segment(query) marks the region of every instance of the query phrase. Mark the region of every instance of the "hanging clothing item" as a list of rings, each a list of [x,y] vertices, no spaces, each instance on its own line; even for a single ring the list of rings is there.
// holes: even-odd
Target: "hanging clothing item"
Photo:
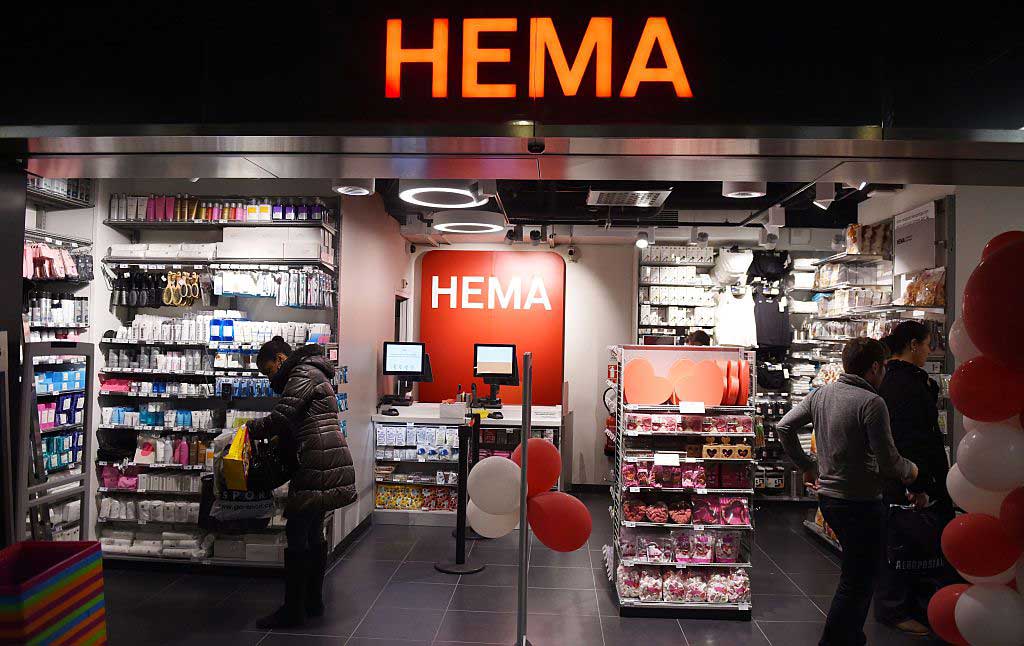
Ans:
[[[718,345],[727,346],[754,347],[757,343],[757,335],[754,311],[754,300],[750,289],[745,289],[741,295],[735,296],[730,289],[718,295],[716,335]]]
[[[722,249],[719,253],[716,263],[710,273],[713,280],[720,286],[734,285],[743,281],[743,278],[751,264],[753,257],[752,251],[738,251],[734,252]]]
[[[756,333],[757,343],[759,347],[774,346],[791,346],[792,336],[789,311],[784,296],[777,296],[765,295],[760,289],[754,296],[754,314],[756,325]]]
[[[790,272],[792,262],[788,252],[780,251],[754,250],[751,263],[747,271],[747,282],[752,283],[756,277],[769,282],[780,280]]]

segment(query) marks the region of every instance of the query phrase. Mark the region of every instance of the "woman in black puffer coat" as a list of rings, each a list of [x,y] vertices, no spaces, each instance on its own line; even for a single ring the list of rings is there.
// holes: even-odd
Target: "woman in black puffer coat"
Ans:
[[[295,452],[297,464],[291,478],[285,511],[287,544],[285,552],[285,602],[281,608],[257,624],[264,629],[294,627],[302,624],[306,616],[321,616],[324,612],[322,587],[327,558],[327,547],[323,541],[322,528],[325,513],[356,502],[355,472],[350,452],[339,425],[339,411],[332,381],[335,371],[318,345],[306,345],[294,351],[279,335],[262,346],[257,357],[257,367],[271,380],[271,388],[282,396],[269,416],[250,422],[248,426],[251,437],[257,440],[276,437],[283,452]]]

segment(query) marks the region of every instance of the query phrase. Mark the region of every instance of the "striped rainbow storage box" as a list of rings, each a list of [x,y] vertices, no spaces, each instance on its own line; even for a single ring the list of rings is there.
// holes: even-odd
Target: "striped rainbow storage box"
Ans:
[[[71,646],[99,646],[107,644],[101,551],[99,542],[50,542],[26,541],[0,551],[0,644]]]

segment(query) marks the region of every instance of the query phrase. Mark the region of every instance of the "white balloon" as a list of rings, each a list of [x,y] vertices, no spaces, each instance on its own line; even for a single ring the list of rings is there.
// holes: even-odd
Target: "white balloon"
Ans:
[[[991,491],[1008,491],[1024,484],[1024,433],[1013,427],[997,424],[988,424],[966,434],[960,443],[956,455],[959,468],[963,476],[971,483],[977,487]]]
[[[467,489],[470,497],[482,511],[495,515],[502,515],[511,513],[519,509],[521,468],[509,458],[493,456],[482,460],[471,468],[467,483]]]
[[[1004,646],[1024,644],[1024,598],[1013,590],[1005,586],[985,584],[972,586],[962,593],[956,604],[954,614],[956,626],[965,640],[973,646]]]
[[[508,534],[515,528],[519,520],[519,515],[518,511],[502,515],[489,514],[481,510],[471,499],[467,508],[467,522],[478,534],[487,538],[499,538]]]
[[[968,512],[983,513],[999,518],[1002,501],[1010,491],[992,491],[980,488],[974,485],[963,476],[958,465],[953,465],[947,474],[946,483],[949,494],[956,505]]]
[[[949,346],[957,362],[961,364],[980,355],[981,353],[970,338],[963,323],[963,319],[961,318],[955,321],[951,327],[948,336]]]
[[[966,431],[983,431],[993,425],[1006,426],[1020,430],[1021,426],[1020,416],[1014,416],[1002,421],[994,422],[984,422],[972,419],[965,416],[963,418],[964,426]]]

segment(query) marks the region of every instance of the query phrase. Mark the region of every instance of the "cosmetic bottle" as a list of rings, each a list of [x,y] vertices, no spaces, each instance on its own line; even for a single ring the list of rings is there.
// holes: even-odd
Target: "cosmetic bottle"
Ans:
[[[187,200],[187,220],[195,220],[198,218],[199,202],[198,197],[194,197]]]
[[[300,221],[304,221],[309,220],[309,206],[304,198],[300,198],[300,202],[296,208],[296,219]]]
[[[259,215],[258,220],[264,222],[269,222],[273,220],[271,214],[272,208],[269,197],[260,198],[259,207]]]
[[[272,210],[272,221],[280,221],[284,219],[284,207],[281,198],[276,198],[273,205]]]
[[[254,222],[259,220],[259,207],[256,198],[251,198],[246,206],[246,214],[245,221]]]
[[[296,217],[295,207],[290,198],[287,203],[284,207],[284,221],[294,221]]]

